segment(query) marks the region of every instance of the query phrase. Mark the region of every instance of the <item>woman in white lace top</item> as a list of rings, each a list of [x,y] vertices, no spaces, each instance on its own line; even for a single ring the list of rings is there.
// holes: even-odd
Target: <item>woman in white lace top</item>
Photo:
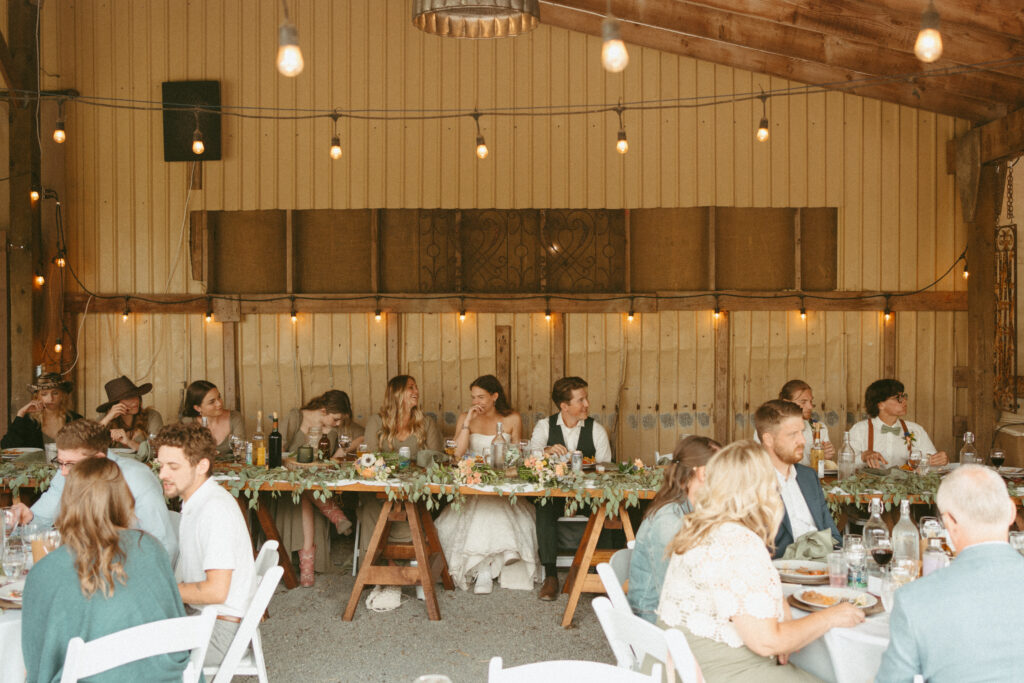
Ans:
[[[683,631],[708,683],[723,681],[783,681],[818,680],[811,675],[787,663],[789,655],[835,627],[850,627],[864,620],[864,613],[846,602],[796,621],[792,619],[768,548],[772,543],[784,511],[768,454],[754,441],[740,441],[725,447],[707,463],[705,485],[697,495],[694,512],[683,518],[681,529],[669,546],[671,557],[658,608],[659,625]]]

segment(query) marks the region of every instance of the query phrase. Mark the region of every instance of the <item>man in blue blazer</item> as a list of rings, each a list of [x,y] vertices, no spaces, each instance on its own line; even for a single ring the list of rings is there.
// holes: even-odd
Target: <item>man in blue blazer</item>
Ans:
[[[789,545],[806,533],[829,529],[836,546],[841,545],[842,538],[831,515],[821,486],[816,473],[810,468],[800,464],[804,450],[804,426],[802,410],[796,403],[783,400],[770,400],[759,407],[754,416],[755,426],[758,437],[769,455],[777,475],[780,493],[785,505],[785,514],[776,536],[774,557],[781,557]]]
[[[1017,513],[1002,479],[993,471],[978,465],[963,465],[944,479],[935,498],[952,545],[960,552],[949,566],[898,589],[890,621],[890,642],[875,680],[882,683],[911,681],[918,673],[929,683],[1022,680],[1024,672],[1020,664],[1020,640],[1024,630],[1024,560],[1008,543],[1008,530]]]

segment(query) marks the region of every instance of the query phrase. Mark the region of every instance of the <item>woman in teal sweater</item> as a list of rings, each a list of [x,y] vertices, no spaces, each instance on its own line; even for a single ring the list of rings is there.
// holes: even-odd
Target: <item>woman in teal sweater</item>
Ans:
[[[706,437],[689,436],[679,442],[674,452],[671,464],[665,469],[663,485],[652,501],[638,530],[630,563],[628,599],[634,613],[652,623],[656,623],[656,612],[669,560],[666,551],[667,545],[679,531],[682,517],[692,511],[691,502],[697,489],[704,481],[704,467],[713,454],[720,449],[720,444]]]
[[[166,551],[154,537],[130,527],[134,519],[133,498],[119,468],[113,461],[101,456],[78,461],[69,472],[61,500],[61,511],[55,523],[65,544],[41,559],[29,573],[23,595],[22,647],[29,683],[60,681],[68,642],[75,635],[87,641],[137,625],[186,615]],[[115,681],[180,682],[189,657],[188,651],[140,660],[92,677],[92,681]]]

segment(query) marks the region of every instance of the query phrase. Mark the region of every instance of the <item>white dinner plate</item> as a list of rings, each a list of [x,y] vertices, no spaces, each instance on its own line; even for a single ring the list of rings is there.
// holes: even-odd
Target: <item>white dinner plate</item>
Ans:
[[[826,563],[806,560],[774,560],[773,564],[784,581],[791,583],[811,583],[828,582],[828,571]],[[821,573],[810,573],[812,572],[823,572]]]
[[[13,459],[27,455],[42,453],[44,449],[28,447],[22,448],[11,448],[3,449],[0,453],[3,457],[3,459]]]
[[[25,583],[25,579],[15,581],[0,587],[0,599],[19,604],[22,602],[22,598],[21,594],[24,589]]]
[[[794,594],[797,600],[805,604],[818,608],[828,607],[832,605],[821,602],[806,598],[805,595],[815,593],[833,598],[839,598],[834,604],[838,604],[838,600],[850,602],[863,609],[868,609],[875,606],[878,601],[876,597],[864,591],[855,589],[824,586],[801,590]]]

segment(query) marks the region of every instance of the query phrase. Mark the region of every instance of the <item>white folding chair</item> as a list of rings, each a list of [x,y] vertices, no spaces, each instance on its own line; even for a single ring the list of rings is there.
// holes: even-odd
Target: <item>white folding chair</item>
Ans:
[[[86,642],[81,637],[73,637],[68,644],[60,683],[73,683],[125,664],[159,655],[186,651],[190,652],[189,662],[182,679],[184,683],[193,683],[199,680],[203,662],[209,642],[217,612],[215,607],[207,607],[199,615],[166,619],[129,628]]]
[[[591,683],[596,680],[605,683],[659,683],[662,679],[662,666],[655,665],[650,675],[638,673],[599,662],[576,660],[561,660],[532,663],[506,669],[502,668],[502,658],[495,656],[490,661],[488,683]]]
[[[632,550],[627,548],[615,552],[607,563],[599,563],[596,568],[609,600],[614,607],[632,614],[632,610],[622,586],[629,579],[629,568]]]
[[[262,546],[254,562],[257,582],[265,575],[268,570],[279,563],[279,558],[278,551],[279,545],[278,541],[272,540],[266,540]]]
[[[231,680],[235,675],[257,676],[260,683],[267,683],[268,679],[258,626],[283,573],[283,568],[279,565],[275,565],[266,571],[260,580],[234,638],[220,664],[202,667],[208,681],[212,677],[213,683],[224,683]]]
[[[674,670],[684,683],[697,683],[702,680],[700,673],[700,668],[682,632],[673,628],[663,630]]]
[[[619,666],[636,671],[640,669],[647,654],[664,665],[669,661],[670,648],[666,636],[671,630],[680,636],[682,645],[679,656],[671,656],[676,672],[683,683],[696,683],[700,680],[696,661],[690,653],[688,659],[684,653],[689,653],[689,649],[681,632],[671,629],[665,630],[631,613],[614,608],[608,598],[601,596],[592,600],[592,605]]]

